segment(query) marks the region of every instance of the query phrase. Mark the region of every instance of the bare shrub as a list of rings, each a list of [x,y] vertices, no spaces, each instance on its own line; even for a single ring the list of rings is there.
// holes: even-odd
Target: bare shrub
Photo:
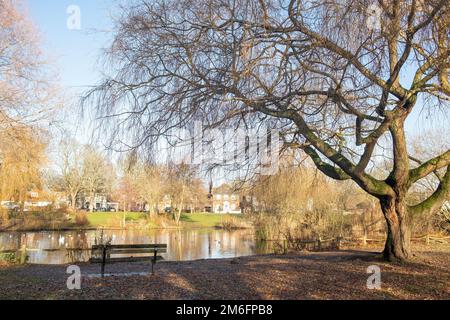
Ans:
[[[89,225],[89,221],[86,212],[77,212],[75,216],[75,224],[78,226],[85,226]]]
[[[223,218],[219,225],[222,228],[229,231],[239,229],[243,229],[250,228],[251,224],[247,221],[240,217],[228,215],[224,217]]]

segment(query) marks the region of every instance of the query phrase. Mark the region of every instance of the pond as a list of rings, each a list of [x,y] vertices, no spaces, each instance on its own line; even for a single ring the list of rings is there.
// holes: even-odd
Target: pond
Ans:
[[[207,229],[167,229],[141,230],[104,230],[104,237],[112,239],[112,244],[137,244],[166,243],[168,247],[166,254],[162,254],[165,260],[172,261],[180,261],[204,259],[230,258],[235,257],[269,253],[270,251],[264,243],[255,240],[254,231],[250,229],[245,229],[229,231],[218,229],[209,228]],[[27,247],[27,262],[33,264],[61,264],[88,261],[90,257],[90,247],[95,243],[95,239],[100,237],[102,231],[88,230],[86,231],[54,231],[32,232],[12,232],[0,233],[0,251],[11,250],[18,250],[23,247]]]

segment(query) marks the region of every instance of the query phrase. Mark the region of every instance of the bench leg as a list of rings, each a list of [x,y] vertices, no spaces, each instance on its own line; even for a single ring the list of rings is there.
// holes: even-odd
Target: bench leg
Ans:
[[[106,257],[106,247],[103,247],[102,254],[102,259],[101,274],[102,279],[104,276],[105,271]]]
[[[154,251],[154,258],[152,260],[152,271],[151,273],[153,276],[154,272],[154,266],[156,263],[157,255],[157,251]]]

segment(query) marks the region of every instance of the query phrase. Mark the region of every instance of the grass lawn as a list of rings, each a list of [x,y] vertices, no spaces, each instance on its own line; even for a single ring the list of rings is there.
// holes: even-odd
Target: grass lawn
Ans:
[[[124,213],[122,212],[95,212],[93,213],[88,213],[87,215],[89,223],[93,227],[98,227],[110,225],[111,221],[122,221]],[[133,221],[137,221],[145,218],[145,214],[137,212],[125,212],[125,218],[127,222]]]
[[[186,227],[214,227],[220,225],[223,220],[231,215],[218,214],[202,213],[193,213],[191,214],[184,214],[181,216],[181,220]],[[236,215],[237,218],[241,216]]]
[[[182,214],[181,221],[183,227],[212,227],[219,226],[223,220],[231,215],[202,213],[193,213],[191,214]],[[111,226],[115,222],[120,225],[124,214],[123,212],[96,212],[87,214],[88,220],[91,227]],[[146,219],[147,215],[146,213],[134,212],[126,212],[125,215],[126,222],[136,222]],[[242,218],[238,215],[233,215],[233,217]],[[167,215],[167,219],[171,219],[171,215]],[[156,223],[153,227],[157,227]]]

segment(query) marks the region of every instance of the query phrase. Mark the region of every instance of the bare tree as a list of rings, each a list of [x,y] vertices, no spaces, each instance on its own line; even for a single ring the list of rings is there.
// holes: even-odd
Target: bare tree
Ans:
[[[201,189],[201,181],[197,177],[197,172],[195,167],[185,163],[179,164],[170,164],[167,171],[166,177],[165,188],[167,195],[169,195],[174,209],[174,219],[177,224],[180,222],[181,214],[186,205],[191,204],[192,206],[192,200],[196,194],[202,194],[198,191]]]
[[[162,198],[164,189],[165,181],[163,181],[164,177],[164,170],[159,166],[147,164],[141,164],[135,181],[138,193],[141,198],[148,206],[149,211],[152,216],[158,208],[158,205]]]
[[[135,176],[127,172],[122,176],[118,179],[117,183],[114,187],[114,191],[113,198],[119,202],[124,212],[132,211],[133,205],[137,203],[140,199],[138,193],[135,189]]]
[[[125,160],[122,165],[122,170],[121,187],[119,191],[124,198],[133,199],[134,203],[139,201],[142,205],[141,208],[144,209],[147,207],[152,216],[158,208],[158,205],[162,199],[165,186],[167,182],[166,177],[166,171],[163,166],[161,166],[149,163],[141,159],[136,159],[133,155]]]
[[[288,146],[302,148],[324,174],[339,180],[353,179],[364,191],[379,199],[388,230],[384,253],[386,260],[407,259],[410,255],[408,222],[409,216],[438,210],[449,195],[450,171],[450,150],[418,164],[410,160],[404,126],[413,109],[424,102],[436,113],[439,106],[447,109],[450,98],[449,71],[449,0],[368,1],[234,0],[207,0],[153,1],[137,0],[123,7],[115,29],[115,37],[105,60],[109,76],[88,95],[105,118],[105,127],[111,135],[113,145],[125,140],[130,148],[153,145],[158,138],[169,134],[172,128],[186,127],[191,120],[201,119],[208,125],[227,125],[241,122],[257,124],[268,118],[272,126],[282,130],[282,137]],[[407,203],[407,193],[413,184],[440,168],[447,168],[433,194],[420,203]],[[369,173],[377,145],[383,147],[393,158],[388,177],[378,178]]]
[[[85,146],[82,156],[82,163],[83,169],[82,173],[83,189],[89,200],[89,209],[92,213],[94,209],[94,202],[97,195],[101,193],[105,193],[111,189],[112,181],[113,177],[112,173],[112,169],[103,156],[92,146]]]
[[[24,1],[6,0],[0,0],[0,131],[7,126],[30,124],[36,124],[49,118],[50,104],[55,96],[55,88],[49,81],[49,71],[48,66],[44,60],[38,46],[39,37],[36,29],[26,14]]]
[[[83,188],[83,172],[82,159],[80,156],[82,153],[82,148],[76,141],[70,140],[66,140],[61,143],[60,156],[61,154],[61,162],[60,166],[61,174],[60,178],[61,182],[60,188],[70,197],[72,211],[76,211],[76,205],[77,197]]]

